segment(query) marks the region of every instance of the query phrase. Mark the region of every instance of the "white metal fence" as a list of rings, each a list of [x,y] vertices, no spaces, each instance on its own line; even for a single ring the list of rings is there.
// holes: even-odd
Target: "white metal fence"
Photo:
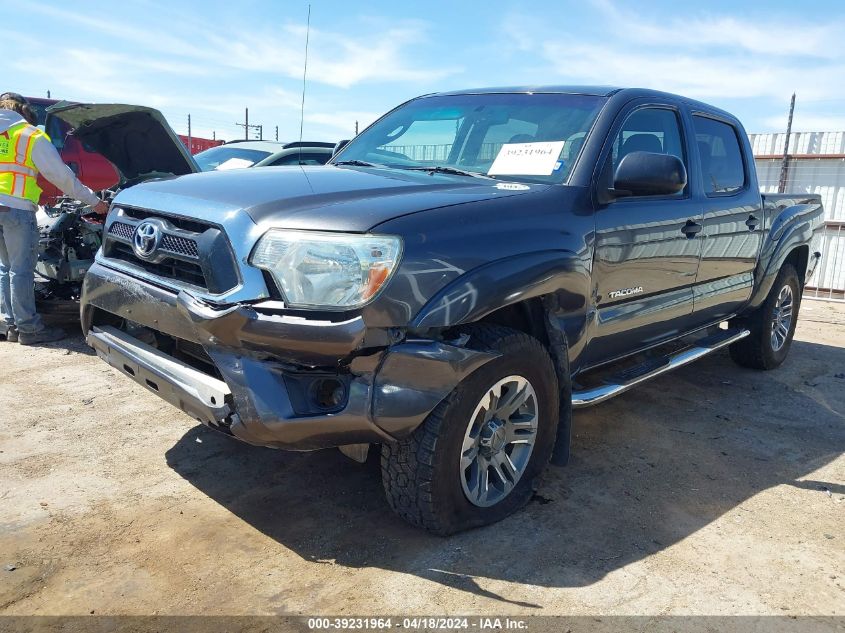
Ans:
[[[785,191],[820,194],[825,210],[825,224],[821,247],[822,258],[813,277],[809,280],[804,294],[805,298],[845,301],[845,132],[832,133],[807,133],[795,134],[790,144],[790,154]],[[756,165],[761,191],[765,193],[777,193],[782,159],[773,157],[783,150],[784,134],[769,134],[765,135],[751,135],[752,146],[756,155]]]
[[[821,247],[822,257],[814,276],[809,282],[805,291],[804,297],[840,301],[845,301],[845,222],[827,222],[825,228]]]

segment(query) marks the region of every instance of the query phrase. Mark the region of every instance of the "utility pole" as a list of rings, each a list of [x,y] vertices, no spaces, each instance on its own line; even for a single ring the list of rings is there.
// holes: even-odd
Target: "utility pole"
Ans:
[[[216,130],[214,130],[213,133],[213,140],[216,140]]]
[[[193,154],[192,141],[191,120],[191,116],[189,113],[187,116],[188,122],[187,120],[188,126],[188,150],[190,154]]]
[[[788,120],[786,135],[784,146],[778,189],[778,193],[785,193],[788,177],[788,165],[789,159],[788,155],[792,124],[796,97],[795,93],[793,93],[790,106]]]
[[[251,129],[259,129],[263,127],[263,126],[255,124],[256,125],[249,125],[249,117],[248,108],[245,108],[245,119],[244,123],[237,123],[234,125],[244,128],[244,140],[249,140],[249,134]],[[263,140],[263,131],[261,131],[262,137]]]
[[[259,136],[259,140],[263,140],[263,123],[262,125],[258,125]]]
[[[275,140],[278,141],[279,139],[278,131],[279,129],[277,124],[275,127]]]
[[[47,93],[47,97],[48,99],[51,98],[51,92],[48,88]]]
[[[355,124],[355,136],[357,136],[359,132],[359,123],[356,119]]]

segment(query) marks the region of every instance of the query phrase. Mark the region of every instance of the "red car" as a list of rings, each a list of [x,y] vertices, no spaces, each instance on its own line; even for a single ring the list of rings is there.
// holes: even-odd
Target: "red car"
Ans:
[[[68,125],[60,120],[47,114],[45,109],[60,101],[53,99],[27,97],[36,114],[38,125],[42,125],[61,155],[62,159],[85,185],[96,191],[113,187],[119,180],[118,174],[112,164],[101,155],[69,133],[70,129]],[[43,190],[41,201],[41,205],[52,206],[61,193],[58,189],[42,177],[38,177],[39,185]]]

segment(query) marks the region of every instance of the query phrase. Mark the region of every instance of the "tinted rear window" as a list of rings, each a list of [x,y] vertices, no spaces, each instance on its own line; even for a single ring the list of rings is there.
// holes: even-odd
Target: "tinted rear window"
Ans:
[[[743,189],[746,181],[743,159],[736,129],[729,124],[702,116],[693,116],[696,138],[700,160],[705,192],[709,195],[729,194]]]

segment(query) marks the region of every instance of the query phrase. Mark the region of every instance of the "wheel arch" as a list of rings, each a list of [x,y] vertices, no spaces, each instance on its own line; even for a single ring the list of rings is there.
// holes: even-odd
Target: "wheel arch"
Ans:
[[[529,253],[496,261],[466,273],[448,285],[428,301],[413,321],[412,327],[419,330],[457,330],[462,326],[478,323],[502,325],[525,333],[539,340],[551,356],[560,390],[559,422],[552,458],[554,465],[565,465],[569,460],[571,437],[571,382],[570,349],[581,347],[586,329],[591,283],[589,267],[579,255],[571,251],[551,250]]]
[[[789,263],[796,269],[800,282],[801,288],[803,288],[806,278],[809,260],[809,255],[810,249],[809,245],[803,245],[792,249],[784,260],[784,264]]]
[[[532,325],[549,297],[554,297],[554,304],[560,310],[582,311],[587,303],[590,285],[589,272],[579,256],[569,251],[549,251],[535,252],[497,260],[467,272],[454,280],[429,299],[411,322],[410,327],[417,330],[445,328],[486,321],[502,324],[503,319],[522,324],[521,331],[526,327],[533,328],[526,333],[534,335],[538,330]]]
[[[763,303],[768,295],[777,276],[784,264],[791,263],[797,271],[802,287],[806,279],[810,260],[810,243],[812,239],[814,228],[808,223],[804,223],[781,235],[777,241],[769,241],[764,247],[758,267],[756,278],[755,289],[749,304],[749,309],[755,309]]]
[[[768,227],[764,239],[755,273],[754,290],[748,306],[748,310],[754,310],[765,301],[778,274],[787,260],[794,265],[803,285],[818,259],[818,253],[813,252],[818,248],[823,228],[824,212],[819,195],[785,194],[764,194],[763,199]]]

